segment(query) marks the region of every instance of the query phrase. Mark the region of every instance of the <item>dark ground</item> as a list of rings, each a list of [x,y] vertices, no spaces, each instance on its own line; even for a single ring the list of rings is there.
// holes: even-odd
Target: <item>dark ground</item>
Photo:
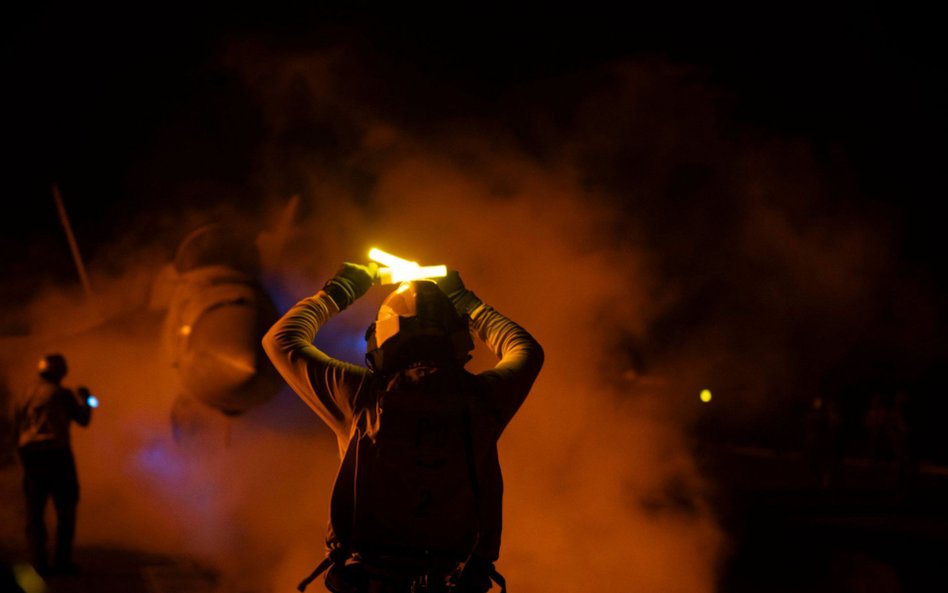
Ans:
[[[825,488],[816,483],[800,454],[748,448],[721,448],[703,457],[704,472],[723,485],[715,497],[723,525],[735,543],[718,588],[722,593],[861,592],[898,593],[948,591],[944,560],[948,555],[948,474],[943,467],[921,464],[914,477],[900,485],[894,465],[874,465],[864,458],[848,457],[842,462],[837,484]]]
[[[843,461],[838,485],[824,489],[814,482],[801,455],[760,448],[719,446],[704,448],[699,461],[707,477],[719,487],[711,498],[732,543],[717,589],[722,593],[929,593],[948,590],[948,574],[943,563],[948,554],[948,469],[922,463],[912,483],[899,488],[891,466],[873,467],[866,459],[851,457]],[[52,578],[47,583],[47,593],[204,593],[218,590],[220,584],[214,574],[187,557],[168,557],[128,550],[81,546],[76,550],[76,561],[84,569],[79,576]],[[10,573],[15,565],[23,566],[22,523],[13,504],[4,506],[0,546],[0,588],[5,593],[12,584]],[[17,500],[19,468],[8,465],[0,473],[3,500]]]

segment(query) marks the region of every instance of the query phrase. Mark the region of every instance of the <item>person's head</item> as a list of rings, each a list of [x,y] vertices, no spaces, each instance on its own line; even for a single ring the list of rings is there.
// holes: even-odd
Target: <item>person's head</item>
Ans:
[[[68,371],[68,367],[65,359],[63,355],[56,353],[44,355],[39,361],[38,366],[38,371],[41,376],[46,379],[57,382],[63,379],[66,375]]]
[[[379,309],[376,320],[366,331],[367,350],[366,361],[370,368],[384,375],[388,375],[418,364],[425,364],[437,367],[449,367],[460,368],[469,360],[473,345],[466,319],[458,314],[450,300],[434,282],[427,280],[418,280],[403,283],[385,299]]]

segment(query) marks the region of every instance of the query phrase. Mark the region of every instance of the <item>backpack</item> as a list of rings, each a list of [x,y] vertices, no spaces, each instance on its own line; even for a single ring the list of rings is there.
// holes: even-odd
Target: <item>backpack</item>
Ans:
[[[434,373],[415,384],[398,375],[353,419],[357,423],[333,491],[331,510],[331,520],[335,536],[348,548],[368,553],[464,558],[470,554],[477,542],[479,530],[479,489],[471,427],[471,403],[467,387],[470,375]]]
[[[406,558],[462,572],[471,559],[481,534],[481,490],[472,427],[472,411],[480,405],[475,393],[474,376],[463,371],[459,373],[435,372],[415,382],[397,374],[383,390],[368,394],[366,402],[358,402],[352,435],[333,487],[330,515],[330,554],[298,588],[300,592],[330,565],[341,567],[356,553],[361,558]],[[504,580],[488,561],[487,574],[500,584]]]

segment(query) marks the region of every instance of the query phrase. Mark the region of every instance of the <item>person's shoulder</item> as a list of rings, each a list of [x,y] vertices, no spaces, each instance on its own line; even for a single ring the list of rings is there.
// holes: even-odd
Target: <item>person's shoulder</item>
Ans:
[[[75,399],[75,390],[68,386],[60,384],[51,383],[46,389],[49,389],[50,397],[60,402],[70,402]]]

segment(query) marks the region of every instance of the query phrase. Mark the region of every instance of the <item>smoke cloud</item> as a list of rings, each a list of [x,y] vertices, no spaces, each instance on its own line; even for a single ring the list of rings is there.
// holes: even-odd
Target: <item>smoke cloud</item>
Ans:
[[[713,387],[736,413],[754,418],[779,401],[820,385],[803,371],[843,364],[862,338],[887,337],[893,330],[880,323],[880,309],[911,296],[916,326],[935,327],[924,287],[906,280],[894,289],[885,282],[895,266],[889,250],[892,229],[878,216],[855,209],[850,185],[828,183],[806,143],[758,136],[734,123],[730,100],[698,70],[657,60],[615,64],[563,79],[527,82],[500,98],[472,100],[407,67],[392,69],[384,58],[350,45],[310,55],[238,43],[221,60],[240,79],[233,90],[257,104],[264,130],[251,174],[260,197],[253,205],[148,214],[153,251],[109,260],[110,272],[95,279],[105,310],[122,309],[132,293],[146,303],[171,246],[200,220],[222,211],[259,229],[258,220],[275,221],[291,196],[300,196],[294,224],[280,240],[263,234],[262,245],[283,245],[264,276],[281,309],[316,291],[342,261],[362,261],[370,246],[458,269],[469,289],[535,334],[547,353],[547,363],[527,401],[499,443],[505,477],[504,538],[498,569],[521,592],[633,591],[714,592],[728,542],[708,501],[716,485],[698,469],[691,446],[700,388]],[[78,544],[100,543],[192,556],[221,571],[225,588],[252,591],[288,591],[320,560],[336,459],[335,440],[290,392],[231,422],[210,414],[206,441],[183,449],[172,444],[168,414],[175,391],[173,371],[160,361],[155,316],[145,316],[56,345],[72,363],[70,379],[90,386],[102,402],[91,427],[74,434],[83,490]],[[340,358],[361,362],[362,335],[386,291],[376,288],[327,327],[316,344]],[[32,306],[36,334],[49,334],[62,319],[81,318],[80,295],[56,289]],[[489,368],[492,356],[479,348],[470,370]],[[883,285],[889,286],[883,304],[860,298]],[[204,193],[214,184],[178,188],[182,194]]]

